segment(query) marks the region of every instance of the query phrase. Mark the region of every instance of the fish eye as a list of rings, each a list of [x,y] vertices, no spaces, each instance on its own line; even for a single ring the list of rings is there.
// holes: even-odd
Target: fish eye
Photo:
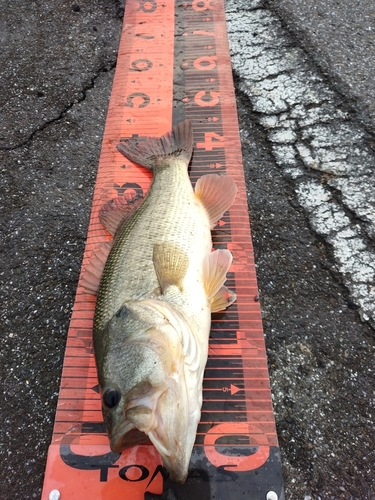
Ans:
[[[117,390],[113,388],[109,388],[103,393],[103,397],[102,397],[104,405],[109,409],[112,409],[117,406],[121,398],[121,393]]]

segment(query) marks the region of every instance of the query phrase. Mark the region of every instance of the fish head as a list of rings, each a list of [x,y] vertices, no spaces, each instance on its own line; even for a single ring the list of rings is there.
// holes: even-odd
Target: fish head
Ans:
[[[171,311],[163,315],[159,304],[157,309],[141,303],[132,302],[124,305],[108,325],[106,335],[111,340],[106,353],[102,373],[99,377],[102,390],[102,402],[103,412],[112,450],[119,453],[130,446],[151,441],[160,454],[172,480],[183,483],[186,478],[197,427],[200,418],[201,398],[201,387],[196,390],[196,396],[191,394],[189,387],[192,383],[186,381],[186,355],[177,323],[171,319]]]

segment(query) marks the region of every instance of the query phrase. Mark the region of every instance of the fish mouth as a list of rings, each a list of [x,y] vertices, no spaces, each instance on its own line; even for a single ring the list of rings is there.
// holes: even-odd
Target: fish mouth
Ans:
[[[110,439],[110,447],[113,452],[119,453],[133,446],[146,444],[154,446],[160,455],[172,481],[179,483],[184,483],[188,474],[188,463],[185,462],[186,458],[182,458],[181,453],[177,450],[181,447],[181,443],[176,444],[175,448],[171,446],[166,436],[160,436],[156,429],[150,430],[147,434],[141,431],[131,422],[124,423]]]
[[[159,436],[156,430],[146,432],[139,430],[132,422],[125,422],[120,428],[110,439],[110,447],[113,452],[120,453],[124,450],[130,447],[141,444],[153,444],[162,457],[170,458],[172,454],[169,450],[170,447],[168,443],[163,443],[164,439]]]
[[[110,447],[112,451],[116,453],[120,453],[125,450],[133,446],[145,444],[151,444],[149,437],[143,432],[138,429],[130,422],[126,422],[110,439]]]

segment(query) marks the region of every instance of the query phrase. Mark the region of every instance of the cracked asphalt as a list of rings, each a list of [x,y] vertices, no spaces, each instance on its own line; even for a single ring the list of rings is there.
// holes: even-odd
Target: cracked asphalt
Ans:
[[[375,499],[375,365],[374,361],[375,293],[374,289],[375,259],[374,154],[375,104],[374,77],[375,11],[371,0],[329,0],[227,1],[227,14],[254,245],[274,404],[287,500]],[[123,2],[98,0],[74,2],[21,1],[0,4],[0,89],[1,252],[0,271],[2,298],[0,305],[1,329],[0,370],[3,387],[1,393],[0,498],[28,499],[40,497],[47,450],[50,442],[66,337],[83,252],[101,142],[122,24]]]

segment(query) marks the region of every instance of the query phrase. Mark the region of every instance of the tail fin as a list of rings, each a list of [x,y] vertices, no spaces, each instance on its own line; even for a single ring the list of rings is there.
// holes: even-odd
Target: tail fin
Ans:
[[[136,139],[130,139],[119,144],[116,148],[130,160],[144,167],[151,169],[157,164],[168,163],[169,159],[179,158],[188,164],[192,155],[193,145],[192,125],[188,119],[176,125],[173,130],[158,138],[149,137]]]

